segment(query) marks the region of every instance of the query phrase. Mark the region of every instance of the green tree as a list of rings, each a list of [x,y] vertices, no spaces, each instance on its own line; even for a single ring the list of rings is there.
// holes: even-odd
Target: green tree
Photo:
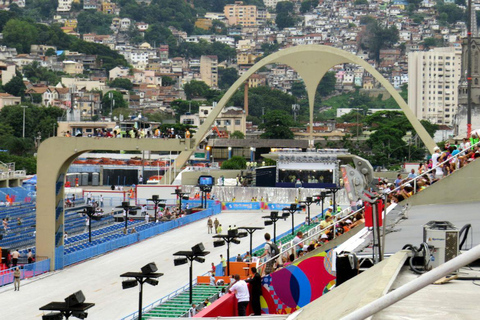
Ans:
[[[197,101],[189,101],[178,99],[174,100],[171,104],[172,109],[176,112],[175,113],[177,120],[179,120],[180,116],[186,114],[186,113],[190,113],[195,114],[193,113],[198,113],[200,103]]]
[[[235,68],[221,68],[219,69],[218,70],[218,75],[219,79],[218,84],[219,88],[225,90],[231,87],[231,86],[238,78],[239,77],[238,72]]]
[[[128,108],[128,103],[124,100],[123,95],[118,91],[113,90],[109,91],[105,94],[104,95],[102,99],[102,114],[105,114],[103,115],[109,114],[111,109],[124,108]]]
[[[245,138],[245,134],[243,134],[243,132],[236,130],[238,131],[234,131],[230,136],[231,139],[243,139]]]
[[[171,86],[175,84],[176,83],[175,80],[168,76],[162,76],[162,86]]]
[[[323,97],[327,96],[334,92],[335,91],[335,87],[336,81],[335,72],[327,72],[322,79],[319,84],[317,88],[317,94]]]
[[[307,94],[306,89],[304,82],[300,80],[301,81],[295,81],[293,82],[291,87],[291,91],[290,91],[292,95],[299,99],[306,98]]]
[[[246,162],[247,162],[245,158],[238,156],[234,156],[229,159],[222,162],[221,169],[226,170],[241,170],[246,168]]]
[[[115,79],[109,83],[109,86],[115,88],[121,88],[129,91],[133,89],[133,85],[131,81],[129,79],[125,78],[117,78]]]
[[[362,47],[366,48],[370,51],[370,55],[377,61],[379,61],[380,50],[382,49],[391,48],[394,44],[398,42],[399,38],[399,34],[398,30],[396,26],[386,27],[382,27],[375,19],[367,25],[365,34],[362,40]]]
[[[193,80],[188,83],[184,85],[184,91],[188,100],[191,100],[195,98],[202,98],[206,97],[207,94],[210,89],[210,88],[206,83],[202,81]]]
[[[61,75],[65,73],[61,72],[56,72],[49,69],[41,66],[39,62],[35,61],[30,64],[23,67],[23,75],[33,83],[37,83],[43,81],[47,83],[47,85],[54,85],[58,84],[61,80]]]
[[[45,56],[52,56],[56,55],[56,51],[52,48],[50,48],[45,52]]]
[[[277,15],[275,21],[276,24],[279,29],[282,29],[294,26],[296,21],[294,15],[294,4],[291,2],[286,1],[282,1],[277,3],[276,8]]]
[[[110,34],[113,32],[110,28],[112,22],[113,16],[111,15],[101,13],[103,12],[87,10],[89,11],[83,11],[79,13],[77,17],[78,23],[77,29],[79,33],[89,33],[106,34]]]
[[[265,131],[260,137],[263,139],[293,139],[294,135],[290,128],[293,124],[292,117],[287,113],[283,111],[275,110],[269,112],[264,116],[265,122],[259,126],[260,129],[264,129]]]
[[[10,47],[16,48],[18,53],[30,53],[30,46],[36,43],[37,38],[38,34],[36,27],[32,24],[28,22],[17,19],[10,19],[6,24],[3,29],[3,43]]]
[[[9,82],[4,85],[4,90],[8,93],[15,96],[19,97],[23,97],[25,93],[26,89],[26,87],[24,83],[22,78],[18,76],[14,76]]]

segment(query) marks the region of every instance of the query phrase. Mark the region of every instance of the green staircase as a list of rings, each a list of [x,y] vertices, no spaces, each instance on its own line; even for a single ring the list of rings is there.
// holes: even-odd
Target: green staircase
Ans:
[[[183,317],[188,312],[191,307],[189,300],[189,292],[188,290],[154,308],[142,316],[142,320],[146,320],[156,318],[170,318]],[[207,297],[211,301],[214,296],[221,292],[222,288],[227,286],[212,286],[204,284],[200,284],[193,287],[193,291],[192,300],[197,306],[204,302]]]

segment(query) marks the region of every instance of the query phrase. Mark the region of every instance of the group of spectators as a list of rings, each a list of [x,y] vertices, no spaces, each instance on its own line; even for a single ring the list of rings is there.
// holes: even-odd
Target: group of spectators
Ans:
[[[143,138],[164,138],[162,139],[186,138],[187,139],[191,137],[191,132],[187,129],[184,131],[177,131],[173,128],[166,128],[165,130],[161,130],[160,127],[154,128],[144,128],[142,129],[132,128],[123,133],[117,125],[113,130],[104,128],[95,129],[95,131],[92,135],[88,135],[89,137],[102,138],[134,138],[138,139]],[[65,137],[72,137],[72,133],[70,131],[66,131],[64,134]],[[84,136],[80,133],[76,133],[74,137],[79,137]]]
[[[455,145],[445,144],[443,151],[438,147],[434,147],[434,153],[427,163],[420,163],[417,170],[411,169],[410,173],[405,178],[402,174],[398,174],[396,179],[393,183],[388,181],[388,179],[383,179],[379,181],[379,187],[380,191],[387,195],[387,205],[390,203],[398,203],[410,197],[414,194],[421,191],[445,176],[448,176],[456,170],[467,165],[480,156],[480,149],[478,133],[474,133],[469,141],[465,137],[460,145]]]

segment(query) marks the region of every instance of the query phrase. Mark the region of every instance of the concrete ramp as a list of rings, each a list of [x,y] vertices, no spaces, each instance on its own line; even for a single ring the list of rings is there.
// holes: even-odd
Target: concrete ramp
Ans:
[[[394,255],[348,281],[304,307],[295,319],[302,320],[340,319],[357,309],[387,294],[405,262],[408,256],[408,251],[399,251]]]
[[[459,203],[474,202],[480,200],[480,188],[474,186],[479,186],[480,170],[480,159],[472,162],[448,176],[435,183],[424,190],[418,193],[401,203],[402,205],[408,202],[411,206],[434,204],[446,204]]]

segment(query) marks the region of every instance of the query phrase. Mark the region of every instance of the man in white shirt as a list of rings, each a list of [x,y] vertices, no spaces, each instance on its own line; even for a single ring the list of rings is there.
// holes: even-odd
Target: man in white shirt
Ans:
[[[439,163],[438,160],[441,155],[439,146],[434,148],[434,153],[432,156],[432,168],[436,168],[437,169],[433,170],[435,178],[441,178],[443,175],[443,171],[441,167],[437,167]]]
[[[240,280],[240,277],[237,273],[234,278],[235,278],[235,283],[230,287],[229,292],[234,293],[238,303],[238,316],[245,316],[246,314],[246,309],[250,299],[250,296],[247,284],[244,280]]]
[[[303,233],[300,231],[298,231],[295,238],[292,240],[293,246],[294,246],[296,255],[298,256],[298,254],[303,248],[302,237],[303,239]]]

